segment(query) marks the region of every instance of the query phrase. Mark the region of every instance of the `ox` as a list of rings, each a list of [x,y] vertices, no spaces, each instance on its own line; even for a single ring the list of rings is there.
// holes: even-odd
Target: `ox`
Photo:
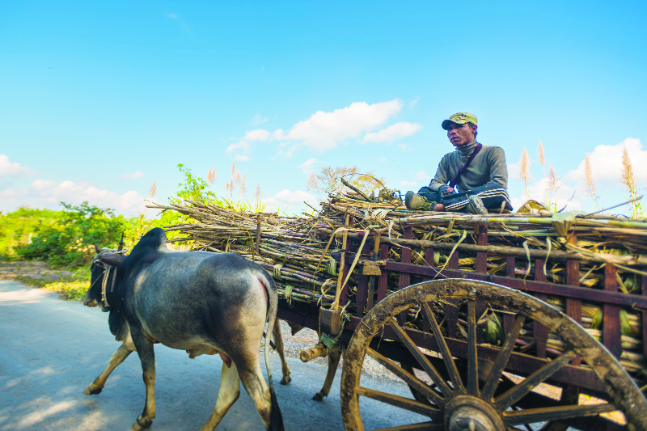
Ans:
[[[233,253],[219,254],[207,252],[173,252],[166,249],[166,235],[162,229],[156,228],[144,235],[128,256],[103,251],[97,247],[98,254],[91,267],[91,284],[83,303],[88,306],[97,306],[109,313],[109,326],[112,333],[122,344],[112,356],[106,370],[84,391],[88,395],[101,393],[109,374],[134,350],[138,353],[142,365],[146,394],[144,410],[132,427],[136,430],[149,428],[155,415],[154,383],[155,377],[154,343],[160,343],[172,348],[186,350],[191,358],[204,354],[219,354],[223,360],[221,383],[215,407],[210,417],[201,430],[213,430],[240,395],[240,381],[255,404],[267,430],[283,430],[283,421],[274,391],[269,361],[269,343],[265,344],[265,361],[269,382],[269,388],[261,372],[259,352],[265,324],[271,329],[275,327],[278,299],[276,286],[271,276],[260,266]]]

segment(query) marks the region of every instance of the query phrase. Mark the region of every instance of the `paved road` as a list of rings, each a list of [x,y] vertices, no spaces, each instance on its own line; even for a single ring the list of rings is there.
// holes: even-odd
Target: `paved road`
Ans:
[[[0,430],[128,430],[143,408],[144,390],[139,360],[133,353],[112,375],[102,393],[91,397],[82,392],[104,368],[110,356],[119,345],[109,333],[106,313],[85,307],[81,303],[62,301],[53,293],[28,287],[13,281],[0,280]],[[150,430],[197,430],[203,425],[215,405],[222,363],[218,356],[201,356],[191,361],[185,352],[157,345],[156,350],[157,376],[156,390],[157,416]],[[320,403],[311,400],[312,395],[321,388],[326,370],[320,365],[303,363],[289,358],[293,381],[287,386],[280,385],[280,361],[274,354],[271,362],[277,394],[287,431],[342,430],[339,396],[339,372],[329,398]],[[382,404],[362,400],[361,408],[367,430],[420,421],[424,418]],[[243,389],[241,396],[219,425],[218,430],[262,430],[263,426],[252,402]],[[410,397],[405,386],[363,376],[362,386]]]

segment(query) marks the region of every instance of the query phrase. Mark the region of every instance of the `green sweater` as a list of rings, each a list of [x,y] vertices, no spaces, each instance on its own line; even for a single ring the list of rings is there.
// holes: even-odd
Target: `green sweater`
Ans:
[[[508,174],[504,151],[501,147],[496,147],[483,145],[480,151],[475,157],[470,165],[463,173],[457,183],[459,191],[466,191],[484,185],[489,182],[495,182],[500,184],[507,189],[507,184]],[[430,190],[437,191],[442,186],[446,184],[454,178],[458,172],[465,164],[477,145],[476,141],[456,148],[456,150],[443,156],[440,162],[436,173],[429,186]]]

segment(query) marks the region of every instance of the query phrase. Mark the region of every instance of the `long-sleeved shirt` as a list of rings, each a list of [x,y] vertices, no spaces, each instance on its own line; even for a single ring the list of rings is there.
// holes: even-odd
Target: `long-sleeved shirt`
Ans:
[[[459,191],[466,191],[485,184],[489,182],[495,182],[507,189],[507,184],[508,174],[504,150],[499,147],[489,146],[483,145],[480,151],[475,157],[470,165],[463,173],[457,182]],[[429,186],[430,189],[437,192],[440,187],[446,184],[454,178],[458,172],[465,164],[477,145],[476,140],[468,144],[456,148],[456,150],[443,156],[440,162],[436,173]]]

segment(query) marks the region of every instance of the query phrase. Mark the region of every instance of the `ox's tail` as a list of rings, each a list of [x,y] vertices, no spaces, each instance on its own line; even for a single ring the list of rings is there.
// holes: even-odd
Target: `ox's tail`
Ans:
[[[267,315],[268,328],[266,333],[266,337],[264,349],[264,354],[269,383],[271,398],[271,406],[269,431],[284,431],[283,419],[274,390],[269,359],[270,340],[277,317],[278,303],[278,294],[276,285],[272,277],[265,271],[263,271],[263,279],[260,280],[265,287],[268,296],[269,304]]]

